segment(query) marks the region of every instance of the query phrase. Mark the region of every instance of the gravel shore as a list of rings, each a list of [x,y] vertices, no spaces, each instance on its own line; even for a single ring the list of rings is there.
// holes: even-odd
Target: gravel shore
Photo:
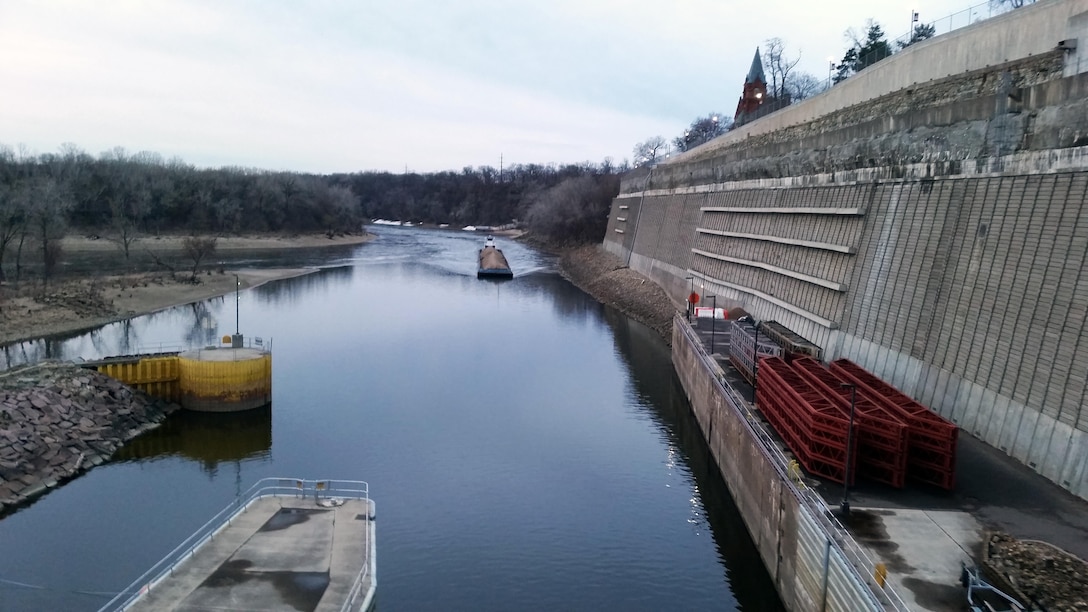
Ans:
[[[561,274],[575,285],[601,302],[617,309],[626,315],[653,329],[671,346],[673,314],[679,309],[660,287],[639,273],[627,267],[621,260],[597,245],[583,246],[559,249]]]

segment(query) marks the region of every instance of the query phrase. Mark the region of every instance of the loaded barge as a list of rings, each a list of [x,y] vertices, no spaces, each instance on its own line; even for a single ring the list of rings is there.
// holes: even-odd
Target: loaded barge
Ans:
[[[478,253],[479,264],[477,278],[508,279],[513,278],[513,274],[507,261],[501,250],[497,248],[493,237],[488,236],[483,247]]]
[[[363,612],[373,608],[376,586],[375,507],[365,482],[359,481],[272,478],[259,481],[100,610],[223,610],[228,609],[325,611],[329,610]]]

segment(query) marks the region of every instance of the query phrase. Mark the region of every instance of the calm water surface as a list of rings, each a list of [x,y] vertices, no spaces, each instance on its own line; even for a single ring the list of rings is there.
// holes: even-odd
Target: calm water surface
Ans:
[[[95,610],[257,479],[274,475],[368,480],[378,511],[378,603],[381,610],[775,610],[781,606],[722,482],[714,470],[670,363],[668,348],[653,333],[589,298],[556,274],[553,261],[519,244],[498,240],[518,276],[499,284],[475,279],[475,254],[483,239],[475,234],[380,227],[377,241],[310,261],[330,266],[317,273],[241,292],[241,332],[273,342],[273,402],[270,409],[235,415],[180,414],[123,449],[117,457],[0,521],[0,610]],[[22,343],[3,349],[5,364],[50,357],[91,358],[163,345],[205,342],[235,330],[234,295],[114,324],[70,339]],[[253,264],[278,266],[289,262],[263,259]]]

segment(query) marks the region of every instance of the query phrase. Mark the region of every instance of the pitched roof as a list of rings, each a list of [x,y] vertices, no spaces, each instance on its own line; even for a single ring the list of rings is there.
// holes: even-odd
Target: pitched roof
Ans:
[[[751,67],[747,76],[746,75],[745,83],[752,83],[757,80],[766,84],[766,81],[761,60],[759,48],[757,47]]]

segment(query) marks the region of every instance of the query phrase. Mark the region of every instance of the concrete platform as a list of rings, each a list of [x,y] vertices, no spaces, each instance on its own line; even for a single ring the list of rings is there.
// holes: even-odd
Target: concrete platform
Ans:
[[[849,531],[874,562],[884,563],[887,569],[887,578],[896,592],[912,610],[962,610],[965,602],[965,590],[959,581],[962,562],[971,567],[983,541],[983,526],[969,514],[961,511],[905,509],[853,508],[848,524]]]
[[[369,500],[348,499],[336,507],[321,507],[313,498],[265,497],[258,500],[188,559],[180,564],[168,578],[156,585],[130,609],[154,611],[271,610],[314,611],[341,610],[360,574],[365,569],[361,591],[365,594],[374,582],[374,568],[367,564],[372,537],[373,504]]]

